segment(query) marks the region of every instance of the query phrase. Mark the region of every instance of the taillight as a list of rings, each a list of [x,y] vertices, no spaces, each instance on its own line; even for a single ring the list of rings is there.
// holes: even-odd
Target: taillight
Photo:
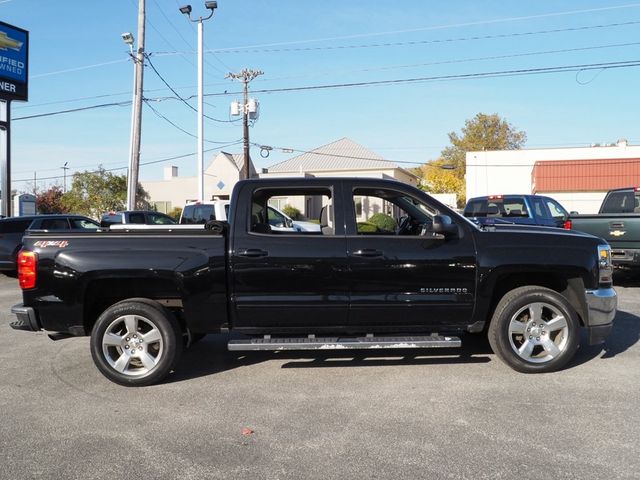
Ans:
[[[573,229],[572,228],[572,221],[570,219],[566,219],[564,223],[564,229],[569,230]]]
[[[18,255],[17,260],[18,279],[20,287],[24,290],[34,288],[36,284],[37,272],[36,274],[37,264],[37,254],[30,251],[21,250]]]

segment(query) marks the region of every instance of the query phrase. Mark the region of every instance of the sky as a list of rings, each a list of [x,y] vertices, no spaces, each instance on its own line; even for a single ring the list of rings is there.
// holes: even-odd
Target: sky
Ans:
[[[229,114],[229,103],[240,98],[241,85],[225,77],[246,67],[265,72],[251,83],[252,96],[260,102],[260,116],[250,129],[251,143],[273,147],[269,152],[252,145],[251,157],[258,170],[346,136],[407,169],[437,158],[441,150],[449,145],[448,132],[458,131],[477,113],[496,113],[527,134],[526,148],[585,146],[626,138],[631,144],[640,144],[640,4],[614,0],[521,2],[457,0],[442,2],[415,0],[378,1],[218,0],[218,10],[204,23],[205,65],[205,130],[206,165],[219,149],[241,154],[242,122]],[[120,34],[130,31],[137,37],[138,0],[89,1],[0,0],[0,20],[29,31],[29,102],[12,102],[12,187],[20,192],[63,184],[65,163],[67,187],[73,172],[98,169],[98,165],[124,175],[129,157],[133,64]],[[140,180],[161,180],[164,166],[178,165],[180,175],[196,175],[197,115],[166,84],[195,109],[197,91],[196,26],[178,11],[182,0],[146,0],[146,63],[144,79]],[[192,3],[194,16],[206,15],[204,1]]]

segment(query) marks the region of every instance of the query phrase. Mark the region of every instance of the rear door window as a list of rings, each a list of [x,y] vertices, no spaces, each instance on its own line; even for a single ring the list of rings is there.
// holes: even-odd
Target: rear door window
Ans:
[[[171,218],[163,214],[157,213],[150,213],[146,216],[148,217],[148,222],[149,224],[160,225],[175,224],[175,221]]]
[[[97,225],[93,222],[86,219],[70,219],[71,227],[72,229],[89,230],[94,230],[98,229],[98,225]]]
[[[47,230],[66,230],[70,229],[67,219],[43,219],[39,228]]]
[[[129,216],[129,223],[132,224],[144,224],[146,223],[145,218],[145,214],[143,213],[130,213]]]

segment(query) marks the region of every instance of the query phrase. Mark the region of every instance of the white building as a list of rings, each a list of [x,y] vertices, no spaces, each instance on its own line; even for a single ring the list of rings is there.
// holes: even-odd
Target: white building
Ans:
[[[362,177],[386,179],[391,179],[412,185],[417,186],[419,178],[414,174],[392,162],[385,160],[375,153],[358,144],[349,138],[343,138],[269,167],[266,171],[260,174],[260,178],[289,177],[295,178],[306,177]],[[314,199],[301,197],[289,197],[280,199],[274,199],[274,206],[281,209],[286,205],[290,205],[296,208],[308,218],[313,219],[317,218],[323,205],[318,204]],[[358,221],[366,221],[370,216],[379,211],[385,211],[383,205],[370,205],[365,201],[362,207],[358,209]]]
[[[166,213],[177,207],[182,208],[186,203],[197,199],[197,177],[178,177],[178,166],[169,166],[164,168],[164,180],[141,182],[144,189],[149,193],[152,205],[156,207],[158,211]],[[244,163],[242,154],[232,154],[225,152],[219,152],[204,171],[204,200],[221,199],[229,199],[234,186],[239,179]],[[255,170],[251,164],[251,176],[256,177]]]
[[[568,210],[583,213],[597,213],[606,191],[610,189],[639,185],[640,146],[631,146],[624,140],[620,140],[616,145],[569,148],[530,149],[495,151],[476,151],[466,153],[466,191],[467,199],[479,196],[498,194],[525,194],[536,193],[554,197]]]
[[[260,178],[287,177],[363,177],[392,179],[416,186],[419,180],[417,176],[347,138],[343,138],[339,140],[271,166],[260,174]],[[167,213],[176,207],[183,207],[187,201],[195,200],[197,192],[197,177],[179,177],[177,166],[165,167],[163,180],[155,181],[141,182],[145,190],[149,193],[151,202],[159,211]],[[234,186],[239,179],[243,164],[243,155],[221,152],[213,160],[204,173],[205,182],[204,199],[229,199]],[[273,206],[281,209],[287,204],[299,209],[302,214],[312,219],[317,219],[323,205],[316,199],[297,197],[273,199]],[[373,212],[365,209],[362,213],[362,220],[366,220]],[[251,164],[251,177],[257,176]]]

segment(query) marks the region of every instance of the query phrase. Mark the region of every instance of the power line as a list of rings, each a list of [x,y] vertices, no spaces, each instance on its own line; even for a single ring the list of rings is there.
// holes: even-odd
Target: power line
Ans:
[[[519,53],[514,54],[449,60],[437,62],[401,65],[394,65],[374,68],[374,67],[336,72],[335,70],[329,73],[341,73],[364,72],[390,70],[398,68],[407,68],[445,64],[462,63],[477,61],[490,60],[548,54],[561,53],[630,46],[638,45],[639,41],[630,43],[612,44],[596,46],[544,51]],[[116,92],[118,93],[105,94],[58,101],[47,102],[36,104],[23,105],[15,108],[15,110],[19,110],[43,106],[68,103],[116,96],[127,95],[131,92]],[[285,77],[271,78],[270,80],[298,78],[305,78],[309,75],[298,75]],[[180,100],[189,100],[196,97],[193,95],[186,97],[178,95],[175,99]],[[146,92],[155,92],[167,90],[163,88],[161,89],[147,89]],[[226,83],[215,83],[207,85],[226,85]],[[193,88],[193,85],[188,87],[176,87],[179,88]],[[175,89],[168,88],[175,93]],[[159,56],[157,52],[152,55]]]
[[[503,23],[533,19],[554,17],[572,15],[584,13],[591,13],[618,9],[633,8],[640,7],[640,3],[632,3],[632,4],[568,11],[517,17],[509,17],[480,21],[441,25],[424,27],[400,30],[348,35],[305,40],[252,45],[240,47],[234,47],[234,49],[244,49],[291,45],[322,42],[348,39],[399,34],[455,28]],[[221,52],[221,50],[216,50],[216,52]]]
[[[548,34],[579,31],[634,25],[640,24],[640,21],[623,22],[585,26],[573,27],[522,32],[516,32],[504,34],[499,34],[439,39],[376,43],[352,45],[320,46],[314,47],[283,48],[273,49],[252,49],[252,47],[233,47],[222,49],[216,49],[205,53],[263,53],[286,52],[303,52],[329,50],[339,50],[404,46],[409,46],[482,40],[497,39]],[[156,52],[163,55],[172,54],[178,55],[182,52]]]
[[[142,99],[145,103],[152,111],[155,115],[164,120],[175,128],[188,135],[194,138],[198,138],[196,135],[184,129],[178,125],[161,113],[151,105],[149,99]],[[203,140],[208,143],[219,144],[225,144],[230,142],[225,142],[213,141],[205,139]]]
[[[156,68],[151,60],[150,55],[145,55],[149,65],[152,69],[164,84],[176,95],[177,99],[183,103],[189,108],[197,113],[198,113],[198,110],[186,101],[164,78],[159,72]],[[213,121],[223,123],[233,123],[233,120],[222,120],[214,118],[205,114],[203,114],[204,117]]]
[[[428,44],[446,43],[515,37],[578,31],[636,25],[640,23],[640,21],[623,22],[585,26],[571,27],[559,29],[542,30],[525,32],[515,32],[507,34],[496,34],[490,35],[414,41],[374,43],[368,44],[309,47],[278,49],[258,49],[261,45],[235,47],[230,47],[222,49],[206,49],[205,53],[213,54],[215,59],[226,68],[231,71],[215,54],[220,53],[260,53],[329,50],[337,50],[417,45]],[[122,59],[107,61],[89,65],[31,75],[32,79],[60,74],[69,73],[110,65],[128,62],[128,57]],[[185,54],[195,51],[184,52],[177,49],[167,41],[174,51],[151,52],[157,56],[166,56],[179,55],[186,59]],[[190,48],[193,48],[184,38],[171,22],[169,22],[176,31]],[[316,40],[293,42],[289,44],[312,42]],[[219,69],[207,62],[211,67],[221,73]],[[159,30],[150,23],[154,30]],[[277,44],[265,44],[265,46]],[[161,9],[160,11],[167,18]],[[339,39],[344,37],[335,37]],[[189,61],[190,65],[194,63]]]
[[[560,73],[601,69],[627,68],[640,66],[640,59],[631,61],[600,63],[559,66],[511,70],[434,76],[388,80],[357,82],[308,86],[253,90],[253,93],[278,93],[294,91],[304,91],[343,88],[349,88],[426,82],[431,81],[454,80],[462,80],[483,78],[509,77],[553,73]],[[239,95],[239,92],[226,92],[222,93],[206,94],[205,96]]]
[[[196,155],[196,151],[188,154],[183,154],[145,162],[141,162],[140,166],[162,163],[168,161],[190,157]],[[235,142],[204,150],[207,153],[214,151],[219,151],[224,148],[242,143],[242,140],[237,142]],[[108,172],[127,169],[127,166],[123,166],[119,167],[115,167],[108,169],[94,170],[87,173],[99,173],[100,171],[104,171]],[[54,180],[63,178],[62,174],[57,176],[44,177],[36,179],[38,182],[46,180]],[[33,177],[28,179],[24,179],[12,180],[12,183],[25,182],[33,182]],[[73,177],[77,172],[70,175]]]
[[[387,80],[330,84],[253,90],[253,93],[279,93],[299,91],[309,91],[329,89],[392,85],[433,81],[462,80],[485,78],[508,77],[555,73],[561,73],[602,69],[602,70],[635,67],[640,66],[640,60],[631,60],[628,61],[570,65],[512,70],[482,72],[410,78]],[[106,107],[131,105],[131,101],[125,101],[93,105],[77,108],[13,118],[14,121],[51,116]],[[205,94],[205,96],[235,96],[243,93],[239,91],[223,92]],[[174,99],[173,97],[163,97],[159,99],[146,99],[149,100],[161,100]],[[184,100],[180,97],[175,99]]]
[[[640,45],[640,42],[631,42],[629,43],[623,43],[571,48],[554,50],[528,52],[480,57],[446,60],[415,64],[395,65],[380,67],[372,67],[342,71],[332,71],[327,73],[341,74],[350,73],[381,71],[408,68],[462,63],[491,60],[496,60],[541,55],[586,51],[602,49],[623,47]],[[303,78],[309,75],[301,75],[299,76],[292,76],[287,78]],[[324,72],[313,72],[316,74]]]

